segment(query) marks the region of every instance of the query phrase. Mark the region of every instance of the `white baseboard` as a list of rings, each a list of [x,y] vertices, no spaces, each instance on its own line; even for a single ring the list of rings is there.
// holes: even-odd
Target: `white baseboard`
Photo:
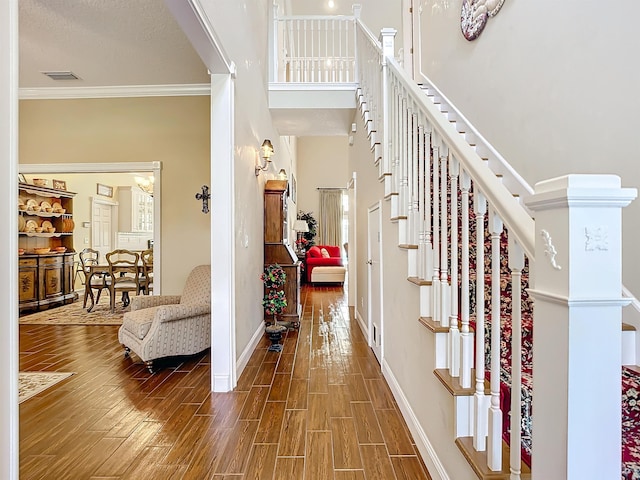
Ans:
[[[213,392],[228,392],[234,389],[229,375],[215,375],[213,378]]]
[[[236,364],[236,378],[239,378],[247,364],[257,345],[264,334],[264,324],[265,323],[261,322],[247,345],[239,357]]]
[[[357,320],[362,332],[364,335],[367,340],[369,337],[368,329],[368,325],[367,323],[362,317],[359,311],[357,309],[355,312],[356,320]]]
[[[436,452],[423,429],[420,425],[408,401],[385,359],[382,364],[382,372],[389,385],[412,435],[417,447],[428,470],[434,480],[451,480],[439,459]]]

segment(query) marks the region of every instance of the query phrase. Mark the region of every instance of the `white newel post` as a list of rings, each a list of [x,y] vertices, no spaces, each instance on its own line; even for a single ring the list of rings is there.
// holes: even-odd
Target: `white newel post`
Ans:
[[[621,295],[621,210],[637,196],[636,189],[620,187],[620,178],[613,175],[570,175],[537,183],[534,195],[525,202],[534,213],[536,241],[534,283],[530,292],[534,297],[533,382],[534,386],[532,471],[534,480],[564,479],[568,480],[599,479],[619,479],[621,475],[621,307],[626,304]]]

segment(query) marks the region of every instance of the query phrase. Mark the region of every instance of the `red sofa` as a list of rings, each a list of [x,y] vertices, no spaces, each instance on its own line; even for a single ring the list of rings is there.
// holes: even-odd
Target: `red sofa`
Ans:
[[[307,282],[311,282],[311,274],[314,267],[319,266],[343,266],[343,261],[341,255],[341,246],[317,245],[310,248],[306,253],[305,267],[306,271],[306,278]],[[328,259],[322,256],[322,249],[326,249],[329,255]]]

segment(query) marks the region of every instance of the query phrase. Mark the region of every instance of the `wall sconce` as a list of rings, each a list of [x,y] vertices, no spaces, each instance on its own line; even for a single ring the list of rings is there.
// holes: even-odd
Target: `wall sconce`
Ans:
[[[286,171],[283,167],[279,172],[278,177],[279,180],[287,180],[288,178]]]
[[[261,149],[261,156],[264,160],[264,164],[258,165],[255,168],[255,175],[259,176],[262,171],[266,171],[268,169],[271,162],[271,158],[274,154],[274,150],[271,142],[269,139],[265,139],[262,144]]]

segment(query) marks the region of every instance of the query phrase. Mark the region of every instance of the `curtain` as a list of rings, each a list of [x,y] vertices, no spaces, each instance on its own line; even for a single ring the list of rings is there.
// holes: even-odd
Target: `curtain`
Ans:
[[[342,246],[342,240],[343,202],[342,204],[343,189],[320,189],[320,199],[319,232],[319,240],[318,244],[323,245],[331,245]]]

